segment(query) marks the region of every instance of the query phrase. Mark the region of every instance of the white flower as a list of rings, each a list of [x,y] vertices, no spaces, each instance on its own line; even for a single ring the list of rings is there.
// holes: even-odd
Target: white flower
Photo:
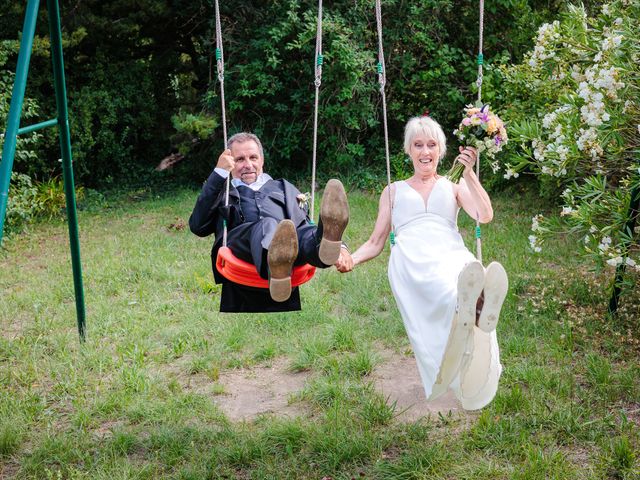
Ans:
[[[296,196],[296,198],[298,202],[300,208],[305,209],[308,207],[309,202],[311,198],[311,194],[308,192],[304,193],[301,193]]]
[[[506,171],[507,172],[503,175],[505,179],[509,179],[513,177],[513,178],[517,178],[519,177],[519,173],[510,168],[507,168]]]
[[[567,155],[569,151],[567,147],[563,146],[559,146],[558,148],[557,146],[556,152],[561,160],[565,160],[567,159]]]
[[[528,237],[530,245],[534,252],[538,253],[542,250],[538,242],[537,236],[531,235]]]
[[[625,261],[626,265],[632,267],[636,266],[636,262],[632,259],[629,257],[627,257]]]
[[[574,210],[573,211],[572,207],[566,206],[564,206],[560,214],[562,216],[564,216],[572,214]]]
[[[544,128],[550,128],[551,124],[555,122],[557,116],[556,112],[553,112],[546,114],[544,118],[542,123]]]
[[[623,260],[622,257],[618,256],[619,257],[610,258],[606,263],[611,266],[617,266],[621,264],[622,264]]]
[[[540,214],[538,214],[533,217],[532,216],[532,221],[531,230],[535,232],[541,230],[539,223],[544,217]],[[530,239],[531,241],[531,236]]]

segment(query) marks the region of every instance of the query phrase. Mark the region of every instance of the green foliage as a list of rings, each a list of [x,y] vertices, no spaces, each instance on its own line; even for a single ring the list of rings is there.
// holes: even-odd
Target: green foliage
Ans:
[[[0,154],[1,156],[4,144],[4,134],[6,130],[15,74],[9,70],[7,63],[9,57],[17,52],[17,44],[14,42],[0,41]],[[38,157],[36,146],[41,135],[33,131],[31,134],[18,136],[17,140],[14,163],[18,167],[37,161]],[[36,118],[39,112],[39,107],[37,101],[27,95],[23,101],[21,121],[25,121],[25,125],[30,120]]]
[[[66,201],[63,178],[55,177],[41,182],[36,182],[36,194],[35,203],[37,206],[37,211],[39,215],[50,218],[60,216],[66,207]],[[84,198],[85,190],[83,186],[78,186],[75,192],[76,201],[81,202]]]
[[[603,5],[596,15],[590,17],[584,7],[570,7],[560,20],[540,27],[535,48],[526,55],[522,64],[502,68],[512,124],[511,152],[504,177],[509,178],[524,172],[539,176],[543,191],[554,196],[562,206],[559,216],[537,216],[533,219],[531,242],[532,249],[539,251],[544,240],[552,236],[572,232],[580,237],[583,252],[598,266],[625,264],[638,270],[637,231],[629,231],[630,206],[636,207],[640,198],[632,199],[632,192],[640,193],[640,164],[637,157],[640,147],[640,101],[637,86],[640,75],[640,29],[634,19],[640,15],[640,2],[617,0]]]
[[[9,233],[19,232],[24,226],[37,218],[51,218],[60,216],[65,212],[66,200],[63,180],[57,177],[41,182],[33,182],[31,178],[24,174],[12,172],[5,225]],[[85,189],[77,186],[75,194],[77,201],[82,201],[85,195]]]
[[[17,449],[21,442],[21,433],[18,429],[18,426],[3,421],[0,425],[0,459],[10,456]]]
[[[150,168],[175,149],[188,156],[175,170],[200,182],[221,150],[222,141],[220,101],[214,54],[214,18],[212,2],[129,0],[115,2],[63,0],[61,6],[72,139],[77,180],[87,186],[114,186],[129,182],[153,180]],[[314,91],[314,56],[317,2],[309,0],[284,0],[257,4],[244,1],[221,5],[224,44],[227,112],[230,133],[248,129],[263,137],[270,173],[308,177],[311,162]],[[424,2],[387,1],[383,5],[383,14],[391,156],[401,155],[402,130],[407,119],[428,110],[450,132],[458,123],[462,108],[475,94],[478,4],[455,0],[431,0]],[[339,0],[324,10],[324,62],[319,111],[318,160],[320,176],[341,175],[355,187],[375,189],[385,170],[380,98],[376,69],[378,48],[373,0],[362,2]],[[560,0],[536,4],[525,0],[500,0],[486,4],[485,31],[485,98],[499,105],[501,96],[496,66],[521,58],[530,45],[534,27],[559,10]],[[45,12],[41,8],[29,77],[29,90],[44,114],[55,112]],[[14,69],[25,2],[11,0],[0,5],[0,59],[9,71]],[[17,161],[18,170],[40,179],[60,174],[58,141],[53,129],[42,132],[37,157]]]
[[[314,55],[317,4],[310,1],[291,0],[263,5],[258,10],[247,5],[222,8],[225,52],[225,93],[230,131],[253,130],[264,140],[270,172],[310,171],[311,160],[314,90]],[[411,117],[429,110],[449,133],[459,121],[462,108],[472,97],[476,72],[475,53],[477,46],[477,5],[449,0],[434,0],[427,2],[406,2],[391,0],[383,5],[389,128],[394,173],[405,174],[401,144],[404,124]],[[376,71],[378,42],[376,33],[373,0],[356,4],[340,0],[324,11],[323,49],[324,57],[319,113],[318,147],[320,175],[342,175],[355,187],[370,189],[383,178],[385,169],[380,97]],[[489,4],[485,32],[486,96],[493,101],[500,78],[493,66],[519,57],[527,50],[535,25],[559,7],[552,2],[535,10],[525,1],[504,1]],[[214,77],[203,97],[205,106],[220,119],[219,87]],[[210,149],[199,161],[210,168],[212,153]],[[207,41],[200,41],[204,54]],[[244,22],[233,21],[240,14]],[[204,38],[211,38],[214,31],[209,31]],[[265,24],[264,17],[274,20]]]
[[[219,123],[216,119],[205,113],[193,114],[182,111],[172,117],[173,126],[177,133],[172,138],[172,142],[181,154],[186,155],[190,153],[195,145],[207,140],[213,135]]]
[[[32,183],[31,178],[26,175],[13,172],[11,178],[5,223],[5,228],[8,233],[19,231],[22,227],[36,216],[39,210],[37,200],[38,193],[37,189]]]
[[[125,72],[117,65],[110,65],[104,58],[89,74],[95,84],[90,84],[70,93],[69,100],[72,112],[71,125],[74,141],[73,150],[75,171],[79,179],[84,179],[89,184],[109,184],[118,178],[127,177],[138,170],[130,167],[146,163],[155,158],[161,158],[162,152],[153,142],[156,135],[156,121],[159,105],[148,99],[153,98],[153,84],[147,73],[147,68],[144,61],[138,61],[128,65]],[[112,78],[108,83],[103,83],[105,78]],[[141,157],[147,162],[140,162]]]

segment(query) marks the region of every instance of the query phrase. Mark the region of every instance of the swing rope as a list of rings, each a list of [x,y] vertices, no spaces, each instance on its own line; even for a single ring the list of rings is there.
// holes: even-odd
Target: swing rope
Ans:
[[[389,198],[390,220],[390,241],[391,245],[395,245],[395,234],[393,229],[392,212],[392,203],[390,163],[389,144],[387,117],[386,94],[385,95],[386,75],[382,33],[383,35],[382,25],[381,0],[376,0],[375,8],[378,39],[378,62],[377,66],[378,78],[382,102],[383,116],[383,124],[385,147],[385,151],[387,178],[387,187]]]
[[[478,90],[478,105],[482,103],[483,64],[483,40],[484,18],[484,0],[479,0],[480,4],[479,9],[479,50],[477,58],[478,70],[476,83]],[[481,230],[479,218],[479,215],[476,211],[476,226],[475,230],[476,242],[476,259],[482,263],[482,249]],[[479,181],[480,177],[480,153],[478,153],[476,164],[476,175]]]
[[[227,134],[226,113],[224,89],[224,61],[221,24],[219,6],[218,0],[215,0],[215,17],[216,39],[216,57],[218,78],[220,85],[221,107],[224,147],[225,151],[227,148]],[[228,207],[229,203],[229,194],[231,178],[231,173],[228,174],[225,184],[225,207]],[[226,220],[223,220],[223,241],[222,246],[227,247],[227,224]]]
[[[311,190],[311,210],[310,214],[311,222],[314,223],[315,203],[316,173],[317,145],[318,117],[319,105],[319,92],[322,81],[322,66],[323,62],[322,45],[322,19],[323,15],[322,8],[322,0],[318,0],[318,12],[315,57],[315,81],[314,79],[315,91],[314,120],[313,133],[312,173]]]

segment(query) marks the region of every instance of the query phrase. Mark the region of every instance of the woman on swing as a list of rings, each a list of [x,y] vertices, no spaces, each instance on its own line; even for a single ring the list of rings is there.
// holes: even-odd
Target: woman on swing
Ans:
[[[389,281],[413,349],[427,398],[433,399],[451,388],[467,410],[482,408],[494,398],[501,370],[495,327],[507,287],[506,273],[500,264],[494,262],[485,269],[465,246],[457,228],[457,215],[461,206],[471,217],[485,223],[492,221],[493,211],[490,199],[472,168],[478,158],[475,148],[461,148],[457,160],[465,166],[463,177],[458,185],[437,174],[437,168],[446,151],[446,138],[440,125],[428,116],[412,118],[405,127],[404,150],[412,160],[414,173],[409,179],[396,182],[385,188],[380,197],[378,215],[371,237],[353,253],[352,258],[337,264],[338,271],[344,272],[381,254],[392,227],[395,234],[395,243],[391,250],[388,271]]]

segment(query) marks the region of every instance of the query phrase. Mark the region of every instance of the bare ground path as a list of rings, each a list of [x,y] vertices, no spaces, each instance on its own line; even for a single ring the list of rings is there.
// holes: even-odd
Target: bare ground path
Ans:
[[[249,421],[263,414],[294,417],[305,415],[305,406],[297,402],[290,403],[291,396],[303,389],[305,383],[310,376],[308,372],[295,373],[288,370],[288,361],[280,357],[270,366],[265,366],[221,372],[219,382],[224,388],[225,393],[216,397],[216,402],[220,408],[231,421]],[[377,390],[383,394],[389,404],[396,403],[397,421],[404,422],[412,422],[429,415],[456,413],[463,411],[451,392],[432,402],[427,402],[414,358],[386,350],[383,354],[383,361],[376,368],[371,377]]]

